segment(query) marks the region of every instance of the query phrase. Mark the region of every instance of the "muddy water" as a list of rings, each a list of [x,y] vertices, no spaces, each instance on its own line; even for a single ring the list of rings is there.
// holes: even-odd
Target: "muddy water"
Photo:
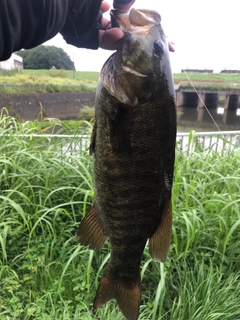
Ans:
[[[61,120],[68,119],[77,119],[81,109],[86,105],[90,107],[94,107],[95,92],[80,92],[78,93],[48,93],[12,95],[0,94],[0,112],[3,107],[8,108],[11,115],[16,116],[24,121],[26,121],[50,117],[56,118]],[[177,107],[178,132],[189,132],[190,130],[201,131],[218,131],[213,121],[206,110],[190,106]],[[223,131],[240,130],[240,109],[225,111],[220,105],[218,108],[208,109],[220,129]]]
[[[231,131],[240,130],[240,109],[234,110],[225,110],[221,107],[213,109],[209,109],[211,116],[209,114],[205,109],[199,109],[188,106],[182,107],[177,107],[177,114],[178,132],[187,132],[191,130],[194,130],[198,132],[209,131],[218,131],[218,129],[214,123],[213,118],[217,124],[221,131]]]

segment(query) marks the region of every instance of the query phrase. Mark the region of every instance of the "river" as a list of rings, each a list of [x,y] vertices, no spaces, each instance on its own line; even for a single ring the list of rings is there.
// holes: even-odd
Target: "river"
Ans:
[[[211,115],[204,109],[197,109],[196,107],[184,106],[177,108],[177,116],[178,132],[188,132],[194,130],[198,132],[213,131],[218,131],[218,126],[221,131],[231,131],[240,130],[240,109],[234,110],[224,110],[224,108],[220,107],[212,109],[208,109]],[[215,126],[214,120],[218,124]]]

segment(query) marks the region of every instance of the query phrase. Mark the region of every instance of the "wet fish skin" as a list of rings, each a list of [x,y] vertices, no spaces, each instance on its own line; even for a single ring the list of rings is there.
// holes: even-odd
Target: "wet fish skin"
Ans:
[[[164,32],[160,24],[160,15],[155,11],[131,9],[131,12],[112,11],[113,21],[120,26],[125,33],[122,48],[112,55],[103,66],[101,73],[101,78],[96,95],[95,120],[90,149],[94,157],[95,200],[90,211],[79,226],[77,237],[81,245],[88,245],[93,249],[100,249],[108,237],[111,245],[111,257],[103,273],[94,301],[94,308],[98,308],[111,299],[115,299],[127,320],[138,320],[141,294],[140,271],[140,264],[144,248],[148,239],[150,253],[153,259],[163,261],[165,260],[170,247],[172,219],[171,197],[175,152],[176,128],[176,115],[173,82],[168,53],[168,46]]]

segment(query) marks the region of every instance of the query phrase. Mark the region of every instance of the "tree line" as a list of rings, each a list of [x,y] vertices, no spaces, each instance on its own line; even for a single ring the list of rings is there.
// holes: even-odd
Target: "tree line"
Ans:
[[[17,54],[23,58],[23,65],[24,69],[50,69],[52,68],[68,70],[75,70],[75,66],[74,63],[63,49],[53,46],[47,46],[41,45],[32,49],[18,51]]]

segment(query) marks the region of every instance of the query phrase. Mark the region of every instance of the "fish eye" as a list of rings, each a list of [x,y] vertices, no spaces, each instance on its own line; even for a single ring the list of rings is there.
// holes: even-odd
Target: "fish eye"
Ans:
[[[164,54],[164,50],[163,45],[161,41],[158,40],[154,42],[154,49],[157,55],[160,56]]]

